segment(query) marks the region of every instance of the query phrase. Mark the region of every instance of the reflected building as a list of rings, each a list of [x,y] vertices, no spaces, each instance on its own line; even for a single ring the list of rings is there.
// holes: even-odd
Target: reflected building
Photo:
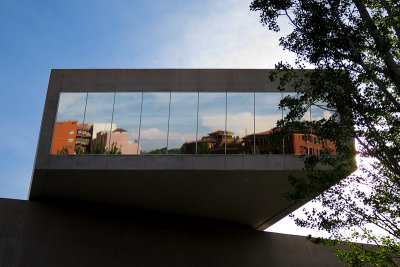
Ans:
[[[244,136],[243,139],[243,145],[246,152],[251,152],[255,147],[255,154],[280,154],[303,155],[320,155],[324,151],[327,153],[335,155],[336,153],[336,146],[331,140],[323,139],[314,134],[307,134],[299,132],[294,132],[281,139],[274,138],[274,133],[276,133],[277,129],[271,129],[271,130],[250,135]]]
[[[102,154],[106,153],[113,154],[128,154],[133,155],[140,154],[141,150],[137,140],[131,142],[129,134],[126,130],[121,128],[116,128],[118,129],[113,130],[111,134],[111,140],[110,137],[110,131],[101,131],[97,132],[96,136],[93,140],[91,146],[91,154]]]
[[[319,155],[323,152],[335,155],[336,153],[336,149],[335,145],[331,140],[323,139],[314,134],[307,134],[299,132],[294,132],[282,139],[280,138],[274,138],[274,133],[277,133],[277,128],[262,132],[247,135],[242,138],[235,136],[233,132],[225,132],[221,130],[215,131],[208,134],[197,141],[186,142],[182,145],[181,152],[185,154],[199,154],[280,154],[303,155]]]
[[[88,153],[90,150],[90,146],[92,138],[93,127],[94,126],[90,123],[81,125],[83,124],[78,125],[78,127],[76,137],[75,147],[76,153]]]
[[[242,150],[242,146],[240,138],[238,136],[234,136],[234,133],[228,131],[219,130],[209,133],[201,138],[202,139],[197,141],[185,142],[182,146],[182,153],[187,154],[196,154],[196,150],[198,154],[241,154]]]
[[[78,121],[63,121],[57,122],[54,129],[53,142],[51,153],[54,154],[75,154],[76,152],[75,145],[77,136],[78,126]]]
[[[92,124],[78,124],[78,121],[62,121],[60,122],[56,122],[53,138],[52,154],[69,154],[86,153],[91,149],[89,149],[92,137]]]

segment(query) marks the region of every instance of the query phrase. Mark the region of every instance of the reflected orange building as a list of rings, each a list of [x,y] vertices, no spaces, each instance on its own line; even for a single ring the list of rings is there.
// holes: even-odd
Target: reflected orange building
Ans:
[[[54,133],[51,154],[76,154],[75,146],[76,140],[76,135],[78,128],[78,121],[65,121],[61,122],[56,122]]]
[[[319,155],[324,148],[324,144],[327,149],[330,149],[332,154],[336,154],[336,148],[334,142],[326,139],[322,139],[314,134],[310,134],[298,133],[294,132],[289,136],[282,140],[282,145],[274,146],[271,143],[271,137],[275,130],[274,129],[267,131],[258,133],[245,136],[243,139],[244,146],[248,152],[253,151],[254,147],[254,139],[255,141],[255,148],[257,154],[282,154],[305,155]]]
[[[78,121],[63,121],[61,122],[56,122],[51,153],[54,154],[76,154],[78,151],[83,152],[87,152],[90,146],[92,136],[91,131],[92,131],[91,124],[87,124],[83,125],[78,123]]]
[[[198,141],[187,142],[182,145],[182,153],[187,154],[196,154],[196,143],[197,145],[197,154],[224,154],[226,150],[226,154],[252,154],[255,147],[255,154],[281,154],[304,155],[319,155],[324,148],[324,147],[330,149],[332,154],[336,154],[336,149],[335,145],[331,140],[323,139],[314,134],[307,134],[294,132],[284,140],[278,141],[280,143],[274,145],[272,135],[276,129],[271,130],[245,136],[241,140],[239,137],[235,137],[233,132],[227,132],[225,139],[225,132],[220,130],[208,134]],[[225,149],[225,140],[227,145]]]

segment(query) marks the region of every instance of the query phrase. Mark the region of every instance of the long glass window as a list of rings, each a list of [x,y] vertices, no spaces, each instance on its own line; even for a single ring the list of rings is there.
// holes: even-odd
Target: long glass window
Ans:
[[[294,93],[267,92],[263,93],[255,92],[162,92],[158,93],[140,92],[127,93],[61,93],[55,128],[51,154],[128,154],[132,155],[143,154],[268,154],[295,153],[288,150],[289,140],[275,140],[271,137],[277,131],[276,124],[288,111],[279,109],[280,100],[287,95],[293,95]],[[327,118],[330,114],[320,107],[312,107],[311,114],[311,119]],[[304,117],[310,120],[310,111]]]

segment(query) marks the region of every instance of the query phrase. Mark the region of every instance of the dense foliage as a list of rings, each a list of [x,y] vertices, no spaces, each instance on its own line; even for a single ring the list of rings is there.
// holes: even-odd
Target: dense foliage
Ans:
[[[330,240],[310,238],[314,242],[329,245],[338,245],[337,254],[342,261],[353,266],[363,265],[367,263],[378,266],[399,264],[400,246],[400,70],[400,2],[387,0],[254,0],[250,6],[251,10],[260,12],[261,23],[274,31],[279,31],[283,23],[289,22],[293,29],[287,36],[280,38],[280,45],[297,54],[296,71],[288,64],[279,63],[271,79],[280,81],[279,89],[283,90],[288,86],[293,86],[298,93],[295,97],[286,97],[281,103],[281,108],[287,108],[291,111],[277,126],[287,130],[297,128],[307,130],[310,126],[319,136],[335,141],[339,156],[333,157],[328,149],[324,150],[321,156],[311,156],[305,158],[307,177],[289,177],[295,191],[286,194],[290,199],[301,200],[314,198],[322,203],[323,210],[305,210],[304,218],[296,218],[297,225],[326,230],[332,235]],[[301,121],[310,107],[317,107],[325,109],[331,113],[331,117],[315,121]],[[349,141],[354,138],[358,144],[357,150],[361,157],[370,159],[357,172],[350,174],[353,168],[355,151]],[[375,243],[374,247],[348,242],[354,240]],[[310,71],[304,70],[306,63],[316,70]]]

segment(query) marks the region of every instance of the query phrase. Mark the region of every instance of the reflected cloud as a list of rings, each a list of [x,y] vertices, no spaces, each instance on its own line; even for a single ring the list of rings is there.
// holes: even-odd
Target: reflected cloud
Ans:
[[[152,129],[143,130],[141,133],[141,140],[156,140],[165,139],[166,141],[167,136],[167,132],[161,130],[157,128],[150,128]],[[170,141],[174,140],[184,142],[193,140],[195,136],[195,132],[191,133],[170,132],[168,137]],[[138,132],[133,132],[132,131],[131,136],[138,136]]]
[[[84,111],[86,99],[86,93],[61,93],[60,97],[57,115],[57,121],[78,120],[82,120],[84,115]]]
[[[235,114],[227,114],[229,123],[227,126],[227,131],[233,132],[235,136],[239,136],[242,137],[246,135],[254,132],[253,120],[254,120],[253,114],[249,112],[243,112]],[[281,119],[281,115],[277,114],[270,114],[272,115],[256,116],[256,126],[255,128],[256,132],[260,132],[269,130],[276,127],[276,122]],[[205,126],[211,131],[220,130],[224,130],[225,126],[225,115],[208,115],[202,117],[201,125]]]
[[[332,115],[332,113],[328,111],[324,111],[323,114],[323,115],[325,119],[329,119]]]

